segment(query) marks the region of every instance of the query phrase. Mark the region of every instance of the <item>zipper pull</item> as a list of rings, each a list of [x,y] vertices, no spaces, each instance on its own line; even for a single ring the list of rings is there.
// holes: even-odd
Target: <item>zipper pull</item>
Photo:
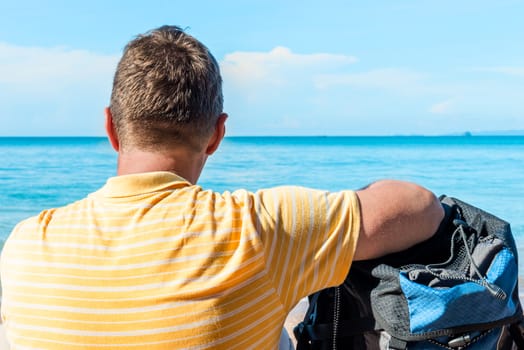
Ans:
[[[469,334],[466,334],[459,337],[453,339],[448,342],[448,346],[452,348],[461,348],[465,346],[471,342],[471,338]]]

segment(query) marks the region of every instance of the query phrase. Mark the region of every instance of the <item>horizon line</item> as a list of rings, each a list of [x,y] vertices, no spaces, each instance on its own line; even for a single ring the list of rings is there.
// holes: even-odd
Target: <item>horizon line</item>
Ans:
[[[272,137],[275,138],[282,138],[293,137],[297,138],[304,137],[302,138],[315,137],[322,138],[353,137],[357,138],[358,137],[474,137],[497,136],[524,136],[524,130],[514,130],[516,131],[484,132],[466,132],[458,133],[436,134],[355,134],[340,135],[320,134],[298,135],[291,134],[287,135],[280,134],[278,135],[265,134],[259,135],[248,135],[250,134],[242,135],[226,135],[225,138],[259,137],[264,138]],[[9,138],[85,138],[108,138],[104,135],[0,135],[0,138],[6,139]]]

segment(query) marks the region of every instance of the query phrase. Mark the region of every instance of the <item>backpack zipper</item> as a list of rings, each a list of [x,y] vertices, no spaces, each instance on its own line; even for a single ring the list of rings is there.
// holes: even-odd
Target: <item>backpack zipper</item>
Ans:
[[[338,325],[339,321],[340,309],[340,286],[339,286],[335,288],[334,304],[333,323],[333,339],[332,350],[336,350],[337,346]]]

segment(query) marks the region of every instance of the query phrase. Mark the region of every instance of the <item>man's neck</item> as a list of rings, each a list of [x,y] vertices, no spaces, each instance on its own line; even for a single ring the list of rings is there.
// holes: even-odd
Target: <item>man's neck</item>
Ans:
[[[128,152],[119,152],[118,161],[117,175],[123,175],[159,171],[166,171],[174,173],[193,184],[197,182],[207,158],[206,154],[200,154],[183,150],[174,150],[169,153],[142,151],[144,150],[133,150]]]

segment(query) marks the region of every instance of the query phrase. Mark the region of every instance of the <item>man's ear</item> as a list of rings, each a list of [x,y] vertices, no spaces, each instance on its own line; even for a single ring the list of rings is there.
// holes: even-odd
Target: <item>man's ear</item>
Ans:
[[[113,119],[111,111],[109,107],[104,108],[105,120],[105,127],[107,135],[111,144],[115,151],[119,152],[119,143],[118,136],[115,130]]]
[[[218,148],[225,134],[225,123],[228,116],[226,113],[221,113],[217,119],[214,132],[209,140],[208,144],[205,151],[207,155],[212,155]]]

